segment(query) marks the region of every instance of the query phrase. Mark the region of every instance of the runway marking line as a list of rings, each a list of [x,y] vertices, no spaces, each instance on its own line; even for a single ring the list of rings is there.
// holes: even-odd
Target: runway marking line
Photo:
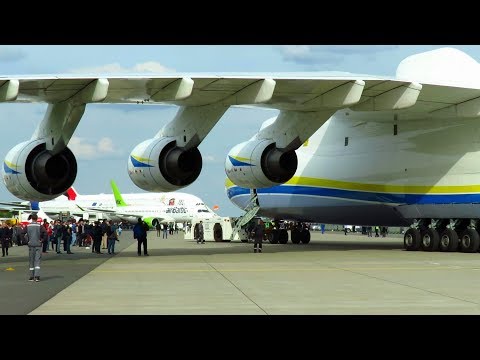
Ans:
[[[386,267],[364,268],[267,268],[269,269],[259,268],[254,269],[250,268],[246,269],[216,269],[218,270],[210,269],[169,269],[147,270],[94,270],[90,273],[146,273],[169,272],[243,272],[274,272],[285,271],[289,272],[300,271],[357,271],[386,270],[463,270],[480,270],[480,268],[474,267],[466,267],[450,266],[446,267],[438,266],[429,268],[423,267]]]

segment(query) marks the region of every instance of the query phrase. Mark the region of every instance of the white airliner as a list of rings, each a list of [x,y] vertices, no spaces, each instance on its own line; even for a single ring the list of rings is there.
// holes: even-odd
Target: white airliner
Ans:
[[[265,122],[257,134],[248,141],[233,147],[226,159],[228,197],[242,208],[250,201],[249,189],[257,189],[261,214],[273,217],[318,222],[366,225],[410,226],[404,237],[405,249],[454,251],[459,246],[463,252],[476,252],[480,245],[480,236],[476,229],[480,224],[480,64],[466,54],[453,48],[443,48],[408,57],[399,64],[395,77],[360,75],[329,76],[321,73],[297,74],[258,74],[244,75],[181,74],[150,76],[94,76],[68,75],[3,77],[0,84],[0,102],[45,102],[49,104],[46,115],[29,140],[19,144],[9,151],[4,161],[3,180],[10,192],[21,199],[42,201],[58,197],[74,183],[77,171],[76,159],[67,145],[88,103],[129,103],[174,104],[180,107],[174,119],[160,129],[156,136],[137,145],[130,154],[127,167],[130,178],[139,187],[148,191],[174,191],[189,185],[196,180],[202,169],[202,159],[198,146],[231,105],[247,105],[279,109],[279,116]],[[308,242],[309,238],[292,233],[292,241]]]
[[[151,193],[121,194],[113,179],[111,183],[114,198],[114,202],[99,202],[95,201],[88,206],[79,206],[83,212],[91,212],[93,211],[101,213],[103,217],[110,220],[128,222],[135,224],[139,217],[151,227],[161,224],[173,223],[182,224],[187,222],[191,223],[193,219],[207,219],[219,216],[205,205],[201,199],[196,196],[190,194],[178,192],[164,193]]]
[[[57,219],[60,212],[67,212],[77,218],[88,219],[91,213],[97,214],[97,218],[124,222],[137,223],[138,218],[142,218],[150,227],[155,227],[157,223],[178,223],[191,222],[193,218],[206,219],[218,216],[199,198],[191,194],[178,192],[162,193],[137,193],[121,194],[113,179],[111,185],[113,194],[82,195],[77,193],[74,188],[69,188],[64,195],[52,200],[40,202],[0,202],[0,208],[2,204],[7,210],[23,210],[24,213],[39,212],[39,214],[45,214],[52,219]]]

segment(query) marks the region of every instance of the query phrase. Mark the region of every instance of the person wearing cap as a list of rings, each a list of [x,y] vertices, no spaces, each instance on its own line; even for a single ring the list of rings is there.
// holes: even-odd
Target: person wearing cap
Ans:
[[[40,266],[42,250],[42,243],[47,240],[48,236],[45,227],[38,223],[37,220],[38,219],[37,214],[31,214],[31,223],[26,226],[24,231],[24,235],[28,240],[27,244],[29,249],[29,266],[30,276],[29,281],[33,281],[37,282],[40,281]]]

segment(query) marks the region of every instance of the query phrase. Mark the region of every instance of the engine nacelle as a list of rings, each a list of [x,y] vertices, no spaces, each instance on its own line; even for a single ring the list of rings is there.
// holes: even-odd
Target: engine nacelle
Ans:
[[[46,149],[46,145],[45,140],[30,140],[17,145],[9,151],[5,158],[2,173],[3,180],[7,188],[12,194],[21,199],[31,201],[47,201],[55,198],[67,191],[73,184],[76,178],[77,172],[77,163],[74,155],[68,147],[64,148],[59,154],[54,155]]]
[[[167,137],[165,138],[156,138],[147,140],[137,145],[131,153],[128,162],[128,173],[131,179],[138,187],[147,191],[154,192],[174,191],[189,185],[195,181],[200,174],[202,167],[202,158],[198,148],[193,148],[185,150],[177,146],[174,138]]]
[[[228,153],[225,163],[225,168],[226,174],[231,181],[238,186],[246,188],[262,188],[269,187],[284,183],[292,178],[297,169],[298,163],[297,155],[294,150],[288,151],[283,151],[277,148],[275,142],[269,139],[248,141],[237,145]]]

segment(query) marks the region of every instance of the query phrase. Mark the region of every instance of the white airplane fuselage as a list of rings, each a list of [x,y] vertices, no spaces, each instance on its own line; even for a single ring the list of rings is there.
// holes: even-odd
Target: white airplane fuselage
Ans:
[[[82,195],[78,195],[75,200],[68,200],[64,198],[58,198],[50,201],[40,202],[39,207],[53,218],[59,217],[54,214],[61,212],[82,213],[78,205],[83,208],[89,207],[95,209],[100,212],[102,218],[109,220],[120,221],[127,221],[136,223],[139,215],[145,219],[152,218],[166,218],[170,222],[175,222],[179,223],[191,221],[195,217],[205,218],[215,216],[215,213],[206,206],[201,199],[191,194],[171,192],[173,193],[140,193],[122,194],[123,199],[129,205],[125,206],[116,206],[115,200],[113,194]],[[115,210],[124,214],[133,214],[130,216],[118,216],[110,212],[101,213],[102,208],[103,209],[113,211]],[[87,208],[83,213],[91,213]]]
[[[356,112],[346,109],[337,112],[302,146],[297,150],[298,168],[293,178],[285,184],[269,188],[257,189],[261,214],[269,217],[327,223],[367,225],[405,226],[420,218],[480,218],[480,123],[478,118],[455,118],[433,119],[400,112]],[[241,188],[226,180],[227,194],[233,203],[243,209],[251,198],[249,189]]]

